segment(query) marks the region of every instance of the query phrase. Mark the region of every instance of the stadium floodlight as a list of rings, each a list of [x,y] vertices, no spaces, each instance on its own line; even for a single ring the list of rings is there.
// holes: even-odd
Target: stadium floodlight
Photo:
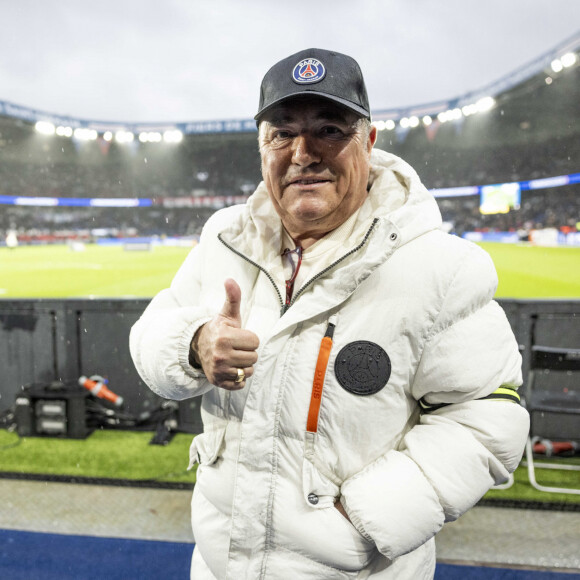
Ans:
[[[152,131],[150,132],[141,132],[139,135],[139,141],[143,143],[150,142],[161,142],[162,138],[162,137],[161,133]]]
[[[377,121],[373,121],[372,125],[375,126],[378,131],[382,131],[385,130],[386,126],[385,127],[385,122],[381,120]]]
[[[115,136],[115,140],[120,143],[129,143],[133,141],[134,139],[134,135],[131,131],[120,130],[116,132]]]
[[[54,135],[56,130],[55,125],[49,122],[43,121],[38,121],[35,125],[36,131],[42,134],[47,135]]]
[[[567,68],[572,66],[576,63],[577,59],[576,54],[572,53],[567,53],[561,57],[560,60],[562,65]]]
[[[68,126],[58,126],[56,129],[56,134],[59,136],[68,137],[72,137],[73,133],[73,131],[72,127]]]
[[[83,128],[78,128],[74,130],[73,135],[75,139],[83,141],[96,140],[97,136],[97,131],[93,129]]]
[[[183,133],[179,130],[169,130],[164,132],[163,136],[163,140],[168,143],[178,143],[182,141],[183,139]]]
[[[416,116],[411,116],[409,119],[409,126],[413,128],[417,127],[419,124],[419,118]]]
[[[390,130],[388,131],[395,129],[396,125],[396,123],[391,119],[390,119],[385,122],[385,126],[386,130]]]
[[[106,131],[103,135],[103,139],[108,142],[110,142],[113,138],[113,133],[110,131]]]
[[[557,73],[563,70],[563,65],[560,59],[556,59],[552,61],[551,66],[552,70]]]
[[[469,104],[462,107],[462,114],[467,117],[474,114],[478,112],[477,106],[474,104]]]
[[[437,117],[440,122],[443,123],[454,120],[461,119],[462,115],[461,109],[455,108],[456,109],[446,111],[439,113]]]
[[[400,121],[399,123],[400,127],[405,129],[408,128],[409,128],[410,124],[409,120],[407,117],[403,117]]]
[[[157,132],[149,132],[148,134],[148,138],[149,142],[160,142],[162,141],[162,137],[161,133]]]
[[[495,99],[492,97],[487,96],[479,100],[478,100],[476,104],[477,112],[484,112],[488,111],[494,107],[496,103]]]
[[[433,121],[431,116],[427,115],[422,118],[423,125],[427,126],[431,125]]]

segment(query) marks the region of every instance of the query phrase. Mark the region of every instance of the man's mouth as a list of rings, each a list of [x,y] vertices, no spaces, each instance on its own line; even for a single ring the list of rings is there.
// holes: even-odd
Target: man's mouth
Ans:
[[[302,180],[297,180],[292,183],[306,185],[317,183],[319,183],[327,181],[328,180],[314,179],[300,179]]]
[[[290,181],[289,185],[293,185],[306,186],[319,184],[326,183],[330,181],[329,179],[320,178],[316,178],[300,178],[294,179]]]

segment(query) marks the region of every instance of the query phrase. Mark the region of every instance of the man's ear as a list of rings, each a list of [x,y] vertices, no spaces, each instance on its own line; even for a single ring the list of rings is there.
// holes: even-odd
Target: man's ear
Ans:
[[[372,149],[376,142],[377,138],[377,130],[376,126],[372,125],[371,126],[367,143],[367,151],[370,156],[370,154]]]

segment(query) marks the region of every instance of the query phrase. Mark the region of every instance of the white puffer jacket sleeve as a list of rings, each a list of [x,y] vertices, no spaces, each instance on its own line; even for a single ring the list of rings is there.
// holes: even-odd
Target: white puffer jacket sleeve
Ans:
[[[199,327],[210,320],[216,314],[205,307],[199,306],[200,284],[203,256],[203,244],[201,243],[190,252],[172,282],[171,287],[160,292],[150,303],[141,317],[133,327],[130,336],[130,351],[137,370],[142,379],[151,389],[162,397],[179,400],[202,394],[213,388],[201,370],[194,369],[189,363],[189,352],[191,340]]]
[[[505,480],[518,464],[522,454],[529,427],[528,413],[517,403],[499,399],[482,399],[503,385],[514,388],[521,384],[521,359],[516,341],[503,311],[492,299],[497,283],[494,266],[488,255],[473,245],[450,284],[441,308],[427,337],[411,391],[414,398],[423,399],[431,405],[447,404],[432,412],[421,416],[420,422],[407,433],[398,449],[390,451],[343,483],[341,500],[355,527],[376,545],[380,552],[391,559],[411,551],[432,537],[446,521],[454,520],[476,503],[492,485]]]

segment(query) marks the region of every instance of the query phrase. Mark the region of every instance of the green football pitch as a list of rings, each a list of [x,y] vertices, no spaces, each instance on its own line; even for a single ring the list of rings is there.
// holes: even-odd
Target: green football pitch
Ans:
[[[0,298],[123,297],[150,297],[169,285],[173,276],[191,248],[155,246],[151,251],[126,251],[120,246],[103,246],[87,244],[83,251],[73,251],[67,246],[21,246],[15,249],[0,248]],[[566,247],[545,248],[527,245],[484,243],[482,247],[490,253],[496,266],[500,282],[496,296],[500,298],[580,298],[580,248]]]

